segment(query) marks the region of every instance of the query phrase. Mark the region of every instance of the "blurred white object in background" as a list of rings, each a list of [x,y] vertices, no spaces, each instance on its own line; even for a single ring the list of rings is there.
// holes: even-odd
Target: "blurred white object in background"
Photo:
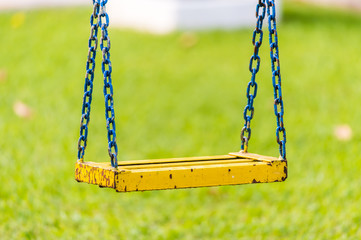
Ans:
[[[108,3],[107,9],[111,22],[111,26],[117,26],[136,29],[138,30],[162,34],[177,30],[194,30],[217,29],[232,29],[242,27],[254,27],[256,23],[256,18],[255,16],[257,0],[113,0]],[[277,0],[277,5],[278,11],[280,8],[281,0]],[[280,10],[278,12],[278,20],[280,17]]]
[[[256,23],[255,15],[257,0],[108,0],[107,11],[110,17],[111,26],[118,26],[156,33],[166,33],[177,30],[193,30],[216,29],[231,29],[243,27],[254,27]],[[0,0],[0,10],[17,9],[42,8],[83,5],[91,7],[93,0]],[[280,8],[281,0],[276,0],[278,20],[281,16]]]
[[[91,0],[0,0],[0,10],[24,9],[37,8],[55,7],[64,6],[83,5],[87,5],[91,6],[92,2]]]

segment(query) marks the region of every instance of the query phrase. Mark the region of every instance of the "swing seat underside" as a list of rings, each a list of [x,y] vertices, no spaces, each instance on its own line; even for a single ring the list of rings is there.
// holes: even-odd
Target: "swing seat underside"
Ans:
[[[101,187],[113,188],[118,192],[125,192],[155,190],[187,188],[203,187],[257,183],[282,182],[287,178],[287,162],[286,160],[249,153],[237,152],[226,155],[165,159],[126,161],[118,162],[118,169],[111,167],[110,163],[82,162],[78,160],[76,163],[75,178],[78,182],[83,182],[97,185]]]

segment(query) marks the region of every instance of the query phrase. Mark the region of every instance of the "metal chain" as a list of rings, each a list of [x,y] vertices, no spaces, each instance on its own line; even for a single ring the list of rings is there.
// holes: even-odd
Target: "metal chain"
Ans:
[[[253,33],[252,41],[254,48],[254,53],[251,57],[249,66],[249,70],[252,74],[251,80],[248,84],[247,89],[247,97],[248,101],[246,106],[243,112],[244,119],[245,121],[244,126],[241,131],[241,141],[242,139],[241,148],[243,151],[247,152],[248,147],[248,143],[251,136],[251,129],[250,125],[254,114],[254,108],[253,104],[257,93],[258,86],[256,82],[256,75],[260,68],[260,62],[261,60],[259,54],[258,56],[260,46],[261,46],[263,38],[263,33],[262,29],[263,25],[263,21],[265,17],[266,11],[266,7],[265,0],[259,0],[256,9],[256,13],[257,23],[256,28]],[[256,64],[256,66],[253,65]]]
[[[99,15],[98,24],[101,29],[101,37],[100,46],[102,53],[102,69],[104,81],[104,86],[103,91],[105,99],[105,115],[107,128],[108,148],[108,152],[111,159],[111,165],[116,168],[118,166],[117,161],[118,150],[116,140],[116,136],[115,115],[114,111],[113,90],[112,81],[111,77],[112,69],[110,58],[110,40],[107,29],[109,25],[109,17],[106,11],[106,4],[109,0],[100,0],[100,11]]]
[[[85,151],[87,144],[88,129],[88,125],[90,120],[90,115],[92,96],[95,65],[96,52],[98,43],[98,37],[97,39],[98,31],[98,18],[100,7],[99,1],[93,0],[93,13],[91,14],[90,21],[91,28],[90,37],[88,43],[88,54],[87,58],[85,80],[84,91],[82,109],[82,113],[80,125],[80,136],[78,142],[78,159],[82,161],[84,156]]]
[[[269,33],[270,51],[272,71],[272,80],[274,91],[274,110],[277,120],[276,136],[279,147],[280,156],[284,159],[286,159],[286,132],[283,120],[284,110],[281,87],[281,78],[279,56],[278,39],[276,27],[276,15],[275,0],[267,0],[267,7],[268,23]]]

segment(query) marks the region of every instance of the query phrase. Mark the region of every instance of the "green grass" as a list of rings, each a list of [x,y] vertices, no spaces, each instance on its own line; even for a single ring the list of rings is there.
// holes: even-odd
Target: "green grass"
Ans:
[[[361,17],[353,14],[286,2],[283,20],[279,26],[280,48],[288,143],[289,178],[283,183],[208,188],[185,190],[119,194],[112,190],[75,182],[73,170],[76,159],[76,151],[87,47],[89,9],[72,9],[26,12],[24,24],[15,29],[11,22],[14,13],[0,13],[0,69],[7,72],[6,80],[0,81],[0,238],[5,239],[359,239],[361,235],[360,187],[361,113],[359,105],[361,92]],[[113,76],[114,81],[117,131],[120,159],[137,159],[216,154],[222,154],[239,149],[239,133],[242,126],[242,109],[246,102],[245,87],[250,78],[247,68],[252,49],[250,39],[252,30],[202,32],[196,34],[198,41],[194,47],[186,48],[180,44],[181,32],[165,36],[155,36],[111,29]],[[260,89],[255,103],[256,111],[249,151],[278,156],[275,140],[275,121],[273,113],[268,48],[265,43],[262,50],[262,70],[258,79]],[[86,160],[108,162],[101,77],[98,69],[96,80]],[[347,142],[338,141],[333,134],[334,126],[347,123],[353,130],[353,138]],[[32,108],[33,116],[29,119],[18,118],[13,111],[13,103],[20,100]]]

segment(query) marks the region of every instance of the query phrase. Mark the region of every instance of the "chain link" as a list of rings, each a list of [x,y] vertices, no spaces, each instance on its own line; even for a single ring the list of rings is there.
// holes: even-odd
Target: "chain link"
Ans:
[[[284,159],[286,159],[286,132],[283,121],[284,111],[281,87],[281,79],[279,58],[278,39],[276,27],[276,15],[275,0],[259,0],[256,9],[257,26],[253,33],[252,42],[254,46],[254,53],[251,57],[250,62],[249,69],[252,74],[251,80],[248,84],[247,89],[247,104],[244,110],[243,115],[245,123],[241,131],[241,150],[247,152],[249,142],[251,135],[251,129],[250,127],[251,121],[254,115],[254,105],[253,107],[254,100],[257,94],[258,86],[256,82],[256,75],[259,71],[260,65],[259,49],[262,43],[263,35],[262,27],[266,12],[268,17],[269,38],[270,44],[270,51],[272,71],[272,80],[274,91],[274,111],[277,118],[276,138],[279,145],[280,156]]]
[[[98,31],[98,18],[100,6],[98,1],[93,0],[93,13],[91,14],[90,21],[91,28],[90,37],[88,43],[88,53],[87,58],[85,80],[84,91],[82,109],[82,114],[80,124],[80,136],[78,142],[78,159],[83,161],[85,150],[87,145],[88,127],[90,119],[90,115],[92,96],[95,65],[96,52],[98,43],[98,37],[97,39]]]
[[[116,140],[116,136],[115,115],[114,111],[113,90],[112,81],[111,77],[112,69],[110,58],[110,40],[107,29],[109,25],[109,17],[106,11],[106,4],[109,0],[101,0],[100,5],[99,22],[98,24],[101,29],[101,37],[100,46],[102,53],[102,69],[104,82],[104,86],[103,90],[105,101],[105,114],[107,130],[108,146],[108,152],[111,159],[111,163],[113,167],[118,167],[117,160],[118,150]]]
[[[112,80],[111,78],[112,68],[110,58],[110,39],[108,35],[109,17],[106,11],[106,5],[109,0],[93,0],[93,12],[90,18],[91,32],[88,45],[89,49],[87,59],[85,81],[81,120],[80,127],[80,137],[78,141],[78,159],[83,161],[85,150],[87,145],[88,127],[89,122],[93,88],[96,52],[98,44],[98,30],[101,29],[100,47],[102,52],[102,71],[104,79],[104,86],[103,90],[105,99],[105,113],[107,129],[108,147],[108,152],[111,159],[111,165],[116,168],[117,166],[117,157],[118,151],[116,141],[115,118],[114,109]]]
[[[244,126],[241,131],[241,149],[247,152],[248,147],[248,143],[251,136],[251,126],[250,128],[251,121],[254,115],[254,105],[253,107],[254,100],[257,94],[258,86],[256,79],[256,75],[260,68],[260,64],[261,60],[258,54],[260,46],[262,45],[263,35],[262,26],[263,28],[263,21],[265,17],[266,11],[266,7],[265,0],[259,0],[256,9],[256,14],[257,22],[256,27],[253,33],[252,42],[254,49],[254,53],[251,57],[249,66],[249,70],[252,74],[251,79],[247,87],[247,100],[248,98],[247,104],[243,112],[243,116],[245,121]]]
[[[281,86],[281,78],[279,56],[278,39],[276,25],[276,9],[274,0],[267,0],[267,6],[268,24],[269,32],[270,52],[272,71],[272,80],[274,91],[274,111],[277,119],[276,138],[279,145],[279,149],[280,155],[283,159],[286,159],[286,131],[284,125],[283,118],[284,114],[284,110]]]

